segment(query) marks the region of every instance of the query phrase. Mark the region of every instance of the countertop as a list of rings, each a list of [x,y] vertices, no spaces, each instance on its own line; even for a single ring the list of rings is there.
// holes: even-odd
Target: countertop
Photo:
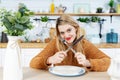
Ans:
[[[62,77],[54,75],[49,72],[44,70],[40,70],[29,68],[23,68],[23,79],[26,80],[110,80],[110,78],[108,74],[106,73],[108,72],[88,72],[83,75],[75,77]],[[4,69],[0,68],[0,80],[3,80],[3,70]]]
[[[49,43],[19,43],[21,48],[43,48]],[[115,44],[109,43],[110,44],[106,43],[103,43],[99,44],[94,44],[96,47],[101,48],[120,48],[120,43]],[[6,48],[7,44],[8,43],[0,43],[0,48]]]

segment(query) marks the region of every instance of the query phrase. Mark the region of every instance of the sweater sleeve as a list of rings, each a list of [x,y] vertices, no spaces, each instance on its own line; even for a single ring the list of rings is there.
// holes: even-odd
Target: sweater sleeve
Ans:
[[[33,58],[30,63],[30,67],[40,69],[47,69],[48,67],[48,65],[46,64],[48,57],[52,56],[55,52],[55,48],[56,44],[55,46],[56,40],[55,39],[53,40],[49,43],[47,45],[39,54],[34,57]]]
[[[104,53],[98,49],[98,48],[88,41],[84,39],[83,42],[83,47],[85,54],[86,58],[90,61],[91,65],[91,67],[89,69],[92,71],[106,71],[108,68],[110,64],[110,57],[109,57]]]

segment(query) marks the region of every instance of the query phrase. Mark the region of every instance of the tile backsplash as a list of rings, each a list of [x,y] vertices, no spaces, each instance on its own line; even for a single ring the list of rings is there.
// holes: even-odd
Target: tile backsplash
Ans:
[[[39,0],[1,0],[0,7],[5,7],[10,10],[12,9],[13,10],[17,10],[18,6],[18,2],[19,3],[21,2],[26,4],[29,9],[34,11],[36,12],[40,11],[38,12],[49,12],[49,8],[50,6],[51,0],[41,0],[43,1]],[[108,4],[109,0],[61,0],[57,1],[59,0],[54,0],[54,2],[55,6],[59,6],[61,4],[67,7],[66,13],[73,13],[74,9],[74,5],[79,4],[89,4],[90,8],[90,12],[94,13],[96,12],[96,8],[101,7],[102,7],[104,12],[107,13],[109,12],[109,8]],[[102,34],[103,36],[101,40],[100,41],[101,42],[106,42],[106,33],[110,32],[110,29],[113,28],[115,32],[119,34],[119,40],[118,40],[120,43],[120,16],[113,16],[112,19],[112,24],[110,21],[110,16],[99,16],[100,18],[105,19],[106,19],[106,20],[102,26]],[[99,24],[98,24],[94,26],[90,24],[80,24],[80,26],[84,28],[86,32],[87,38],[91,40],[99,40],[98,39],[99,29]],[[35,39],[33,33],[35,31],[31,30],[33,31],[27,31],[29,35],[27,36],[30,36],[30,40]],[[52,25],[55,25],[55,22],[52,22]],[[116,4],[118,4],[117,1],[118,0],[115,0]],[[0,34],[2,30],[0,26]],[[75,16],[75,19],[79,17],[78,15],[76,18]],[[96,37],[96,39],[95,38],[91,39],[93,38],[91,37]],[[32,22],[35,24],[35,21]],[[39,18],[41,17],[36,16]],[[21,37],[22,39],[24,38],[22,37]],[[57,17],[52,17],[55,18]],[[33,18],[35,18],[34,16]],[[1,33],[0,35],[1,37]],[[100,42],[98,41],[96,41],[98,42]]]

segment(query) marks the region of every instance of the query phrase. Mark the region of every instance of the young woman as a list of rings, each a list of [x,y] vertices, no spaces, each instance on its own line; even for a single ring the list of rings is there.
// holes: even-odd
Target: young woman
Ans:
[[[67,52],[65,51],[68,47],[70,45],[82,35],[82,33],[80,31],[80,27],[73,18],[72,19],[69,15],[65,15],[65,14],[63,15],[57,19],[56,26],[56,38],[51,41],[44,49],[43,51],[42,51],[36,56],[31,60],[30,66],[33,68],[43,69],[47,69],[51,64],[60,65],[69,65],[80,66],[85,67],[92,71],[106,71],[108,68],[110,64],[110,58],[102,52],[87,40],[84,38],[74,46],[73,47],[72,49]],[[60,40],[63,39],[64,39],[66,43],[66,44],[62,41]]]

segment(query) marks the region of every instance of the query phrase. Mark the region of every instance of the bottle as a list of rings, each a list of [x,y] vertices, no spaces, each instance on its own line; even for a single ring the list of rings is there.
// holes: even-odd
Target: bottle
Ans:
[[[54,13],[55,11],[55,9],[54,0],[52,0],[52,2],[50,6],[50,13]]]
[[[114,30],[112,30],[113,34],[112,35],[112,43],[118,43],[118,33],[115,33]]]
[[[120,13],[120,3],[118,3],[117,6],[117,13]]]
[[[118,33],[115,33],[113,28],[112,30],[111,28],[110,33],[107,33],[107,43],[118,43]]]

